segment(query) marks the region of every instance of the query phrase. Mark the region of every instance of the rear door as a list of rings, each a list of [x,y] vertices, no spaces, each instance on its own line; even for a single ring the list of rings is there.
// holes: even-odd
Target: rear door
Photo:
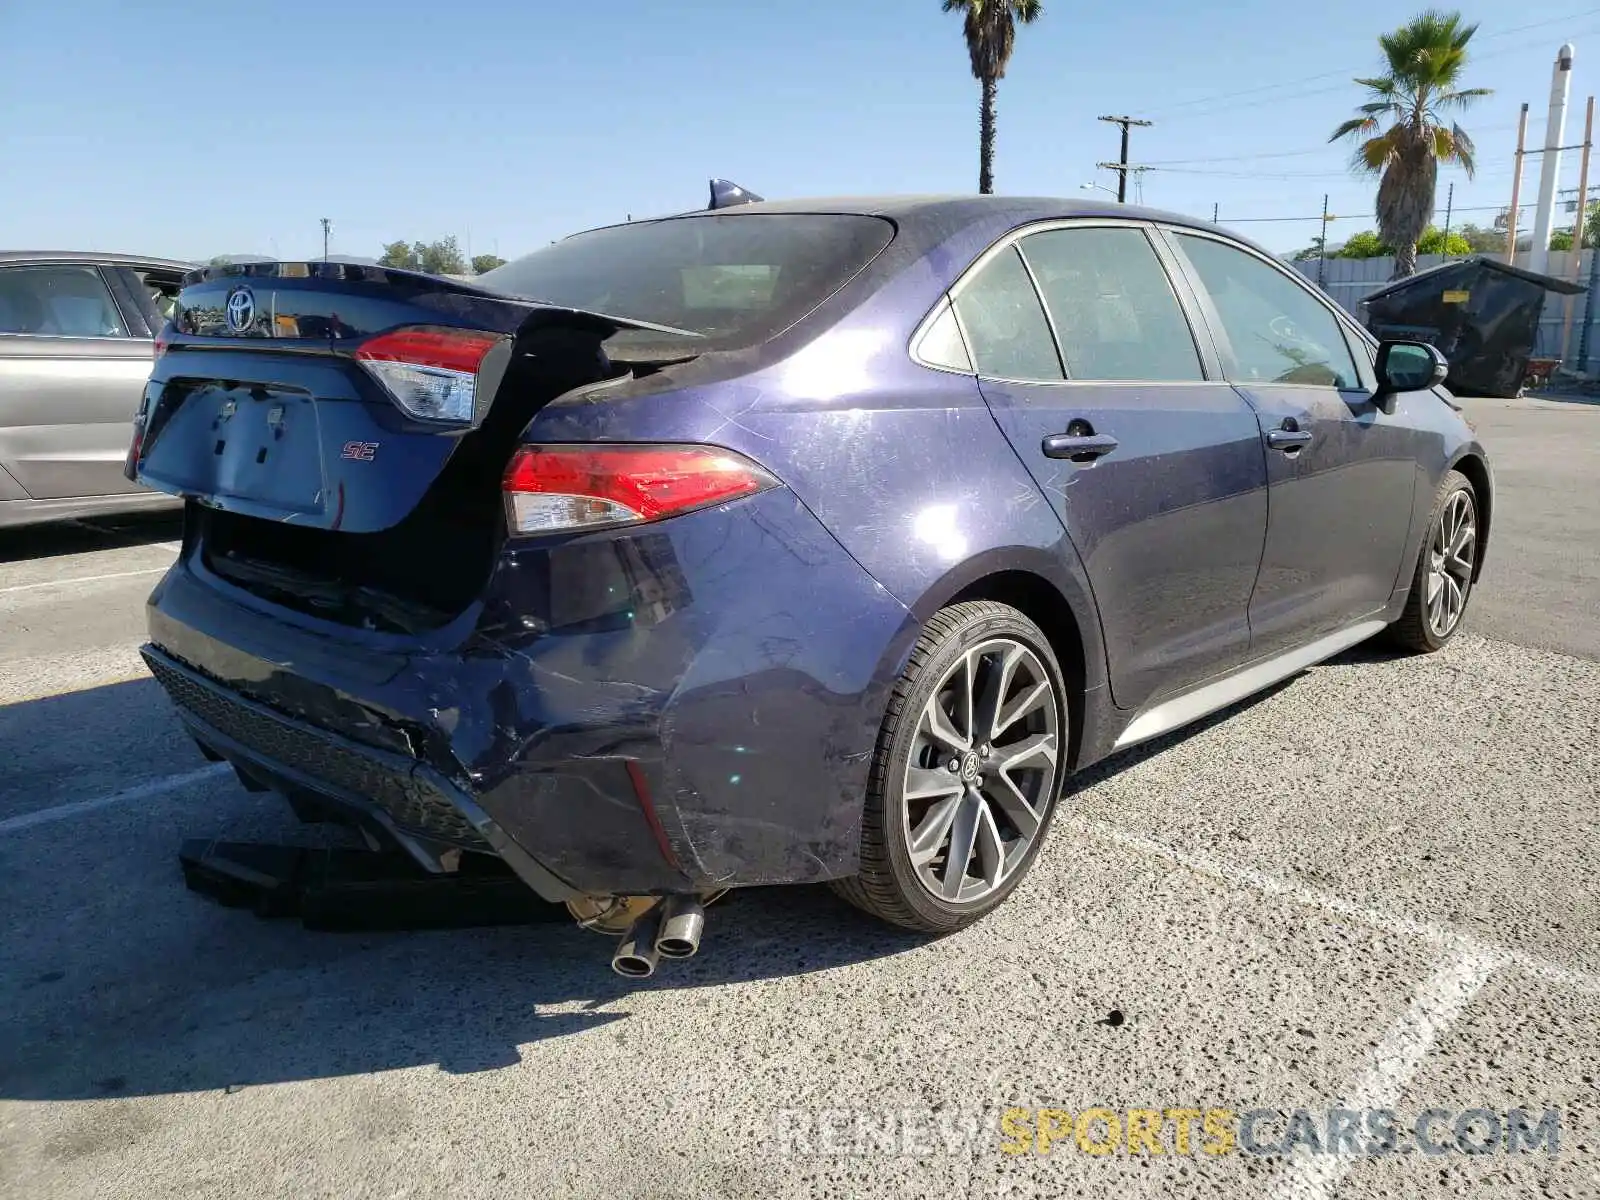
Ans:
[[[1098,221],[1039,228],[992,251],[953,291],[954,306],[980,377],[980,387],[1006,437],[1064,523],[1085,564],[1100,612],[1115,703],[1128,709],[1242,663],[1249,650],[1248,603],[1261,554],[1267,519],[1265,464],[1257,425],[1248,403],[1216,374],[1208,343],[1197,338],[1157,244],[1137,222]]]
[[[1370,366],[1361,370],[1334,307],[1297,276],[1247,248],[1207,233],[1173,228],[1168,232],[1209,309],[1227,374],[1256,410],[1268,464],[1271,514],[1260,574],[1249,609],[1255,656],[1271,655],[1372,618],[1389,602],[1401,566],[1417,480],[1415,435],[1402,414],[1387,415],[1373,403]]]
[[[150,372],[153,346],[116,306],[101,270],[92,264],[66,263],[0,267],[0,463],[34,499],[89,496],[140,491],[122,472],[144,381]]]

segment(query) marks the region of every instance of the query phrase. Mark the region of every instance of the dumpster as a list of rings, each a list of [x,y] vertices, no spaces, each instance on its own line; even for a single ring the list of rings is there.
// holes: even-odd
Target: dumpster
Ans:
[[[1587,290],[1583,286],[1484,257],[1478,257],[1435,267],[1392,283],[1367,297],[1363,303],[1367,328],[1378,338],[1423,340],[1439,348],[1449,363],[1448,387],[1457,394],[1511,397],[1521,392],[1534,351],[1546,293],[1573,295]]]

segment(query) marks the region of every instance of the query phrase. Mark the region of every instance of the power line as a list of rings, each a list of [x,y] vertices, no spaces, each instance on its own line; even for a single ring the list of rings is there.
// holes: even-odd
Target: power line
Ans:
[[[1498,30],[1483,36],[1486,40],[1536,28],[1541,28],[1571,20],[1575,20],[1600,13],[1600,8],[1591,8],[1574,13],[1522,25],[1503,30]]]
[[[1144,165],[1151,167],[1161,167],[1218,162],[1233,162],[1252,161],[1271,158],[1301,157],[1332,152],[1337,148],[1326,142],[1314,148],[1168,160],[1147,160]],[[1487,125],[1475,125],[1474,134],[1490,133],[1515,128],[1518,123],[1513,121]]]
[[[1220,100],[1280,91],[1295,84],[1349,75],[1355,71],[1367,70],[1366,65],[1308,75],[1302,75],[1294,79],[1230,92],[1216,93],[1158,107],[1151,111],[1157,116],[1198,105],[1203,105]],[[1579,19],[1600,13],[1600,8],[1590,8],[1578,12],[1493,32],[1482,35],[1480,42],[1517,33]],[[1317,94],[1327,89],[1319,89],[1314,92],[1304,92],[1299,94]],[[1473,61],[1485,56],[1474,56]]]
[[[1311,149],[1287,151],[1281,151],[1184,159],[1160,160],[1149,160],[1145,165],[1153,167],[1162,167],[1200,163],[1246,161],[1271,158],[1299,157],[1328,152],[1328,146],[1324,145]]]
[[[1242,103],[1228,103],[1173,115],[1164,115],[1162,119],[1167,123],[1210,117],[1242,107],[1253,107],[1270,102],[1276,105],[1282,101],[1299,99],[1348,91],[1351,87],[1351,81],[1347,78],[1344,82],[1316,88],[1287,91],[1278,90],[1278,95],[1271,97],[1259,97],[1247,100]]]
[[[1335,179],[1360,179],[1361,175],[1353,171],[1293,172],[1283,172],[1275,173],[1237,170],[1178,167],[1163,167],[1149,164],[1148,169],[1174,175],[1196,175],[1231,178],[1285,180],[1296,179],[1330,180]]]
[[[1321,222],[1323,218],[1321,213],[1302,217],[1250,217],[1225,219],[1220,223],[1229,225],[1244,223],[1292,223]],[[1499,213],[1507,210],[1508,205],[1484,205],[1480,206],[1457,206],[1452,210],[1456,213],[1493,211]],[[1531,208],[1536,207],[1536,202],[1518,204],[1518,209]]]
[[[1147,163],[1141,170],[1158,171],[1168,175],[1192,175],[1222,178],[1286,181],[1290,180],[1351,181],[1371,180],[1373,176],[1369,173],[1355,170],[1315,172],[1273,172],[1156,166]],[[1509,165],[1502,168],[1476,171],[1472,177],[1473,181],[1489,181],[1510,177],[1515,169]]]
[[[1287,84],[1275,85],[1188,102],[1207,105],[1198,109],[1174,114],[1167,109],[1160,108],[1151,110],[1168,123],[1213,116],[1243,107],[1251,107],[1270,101],[1275,104],[1288,100],[1294,100],[1346,91],[1354,79],[1346,71],[1302,77],[1305,82],[1325,78],[1330,74],[1345,75],[1344,82],[1321,87],[1286,90]],[[1472,64],[1532,49],[1540,42],[1498,48],[1482,54],[1476,54],[1468,62]],[[1600,33],[1600,29],[1591,28],[1568,32],[1570,37],[1578,38]],[[1257,96],[1235,103],[1215,104],[1211,102],[1241,96]],[[1270,97],[1255,95],[1262,92],[1277,93]]]

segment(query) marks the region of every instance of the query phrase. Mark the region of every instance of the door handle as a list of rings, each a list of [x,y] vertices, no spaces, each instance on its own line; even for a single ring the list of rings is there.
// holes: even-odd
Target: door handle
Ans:
[[[1115,437],[1105,434],[1052,434],[1042,438],[1041,449],[1046,457],[1056,459],[1069,459],[1076,462],[1090,462],[1116,449],[1120,443]]]
[[[1313,440],[1312,431],[1299,429],[1296,419],[1286,418],[1279,429],[1267,431],[1266,438],[1268,445],[1287,454],[1292,454],[1303,448]]]

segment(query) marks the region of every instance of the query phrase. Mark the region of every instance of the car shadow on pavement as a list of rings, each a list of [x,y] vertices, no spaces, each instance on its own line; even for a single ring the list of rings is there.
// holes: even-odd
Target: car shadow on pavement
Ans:
[[[1385,663],[1416,656],[1415,652],[1393,644],[1380,635],[1358,644],[1344,651],[1319,666],[1325,667],[1345,665],[1350,666]]]
[[[183,520],[181,512],[164,512],[98,517],[89,519],[56,521],[10,528],[0,528],[0,562],[12,562],[64,556],[181,539]]]
[[[31,811],[87,797],[106,795],[171,773],[167,764],[178,760],[186,767],[203,765],[181,725],[172,719],[169,703],[154,678],[146,677],[102,685],[87,691],[66,691],[0,707],[0,821],[19,817]],[[0,839],[0,859],[7,857],[8,844]]]
[[[593,1033],[629,1018],[629,1001],[671,991],[671,1004],[694,1005],[697,989],[792,977],[906,953],[929,939],[879,924],[818,886],[738,890],[710,908],[703,951],[693,959],[665,962],[650,980],[623,979],[609,969],[612,939],[577,929],[552,905],[550,920],[516,927],[393,933],[311,931],[292,920],[264,920],[186,890],[176,857],[181,838],[215,836],[246,840],[317,841],[316,830],[298,825],[276,797],[249,795],[224,776],[158,802],[114,805],[0,838],[0,910],[6,947],[0,970],[0,1100],[66,1100],[209,1091],[429,1066],[456,1074],[516,1066],[525,1047],[546,1039]],[[144,728],[162,760],[145,768],[180,775],[203,764],[192,747],[160,743],[174,725],[156,688],[126,684],[51,699],[51,724],[61,728],[98,729],[97,711],[115,706],[118,728]],[[1065,798],[1203,732],[1292,685],[1293,679],[1181,730],[1121,753],[1073,777]],[[1387,651],[1362,647],[1332,661],[1350,664]],[[0,729],[0,757],[9,752],[10,730]]]
[[[141,922],[131,917],[115,934],[117,953],[86,967],[93,1003],[80,994],[52,1013],[54,999],[87,981],[55,971],[23,980],[19,1005],[0,1026],[0,1038],[12,1047],[0,1065],[0,1099],[63,1100],[210,1091],[434,1065],[452,1075],[516,1066],[524,1047],[542,1040],[595,1032],[630,1016],[627,1002],[647,992],[672,991],[674,1004],[693,1004],[693,990],[807,973],[903,952],[923,940],[876,926],[819,888],[794,888],[741,892],[711,909],[705,946],[696,958],[666,963],[650,981],[623,979],[608,968],[613,939],[582,931],[564,919],[524,927],[373,935],[314,932],[286,923],[270,925],[246,913],[218,909],[171,879],[168,905],[192,909],[209,932],[193,947],[224,955],[228,969],[191,972],[184,953],[166,961],[164,987],[129,987],[128,1003],[118,1002],[120,963],[142,956]]]
[[[1321,663],[1316,664],[1192,723],[1171,732],[1116,753],[1075,774],[1067,781],[1065,796],[1070,796],[1095,785],[1231,720],[1238,714],[1265,702],[1289,689],[1305,674],[1330,667],[1383,663],[1408,656],[1409,652],[1389,644],[1379,636],[1356,645]]]
[[[1230,720],[1237,714],[1264,702],[1290,687],[1299,676],[1296,675],[1178,729],[1115,753],[1074,774],[1066,781],[1064,799],[1105,781]]]
[[[300,825],[276,796],[247,794],[230,776],[206,772],[198,751],[176,732],[166,699],[152,682],[136,680],[0,708],[0,761],[23,760],[0,776],[18,794],[60,770],[72,774],[46,798],[7,806],[0,816],[24,817],[60,806],[60,816],[0,832],[0,1099],[67,1100],[209,1091],[433,1065],[451,1074],[491,1070],[520,1062],[521,1048],[545,1039],[589,1033],[628,1019],[631,1002],[672,991],[671,1004],[693,1005],[696,990],[799,975],[907,952],[927,939],[880,925],[818,886],[739,890],[710,907],[703,949],[693,959],[665,962],[650,980],[624,979],[609,969],[614,939],[579,929],[554,905],[548,921],[507,927],[407,932],[324,932],[226,907],[187,889],[176,856],[188,837],[327,844],[328,827]],[[101,775],[99,746],[132,769],[132,781],[193,780],[128,802],[80,805],[124,787]],[[47,748],[64,729],[85,735],[70,758]]]

